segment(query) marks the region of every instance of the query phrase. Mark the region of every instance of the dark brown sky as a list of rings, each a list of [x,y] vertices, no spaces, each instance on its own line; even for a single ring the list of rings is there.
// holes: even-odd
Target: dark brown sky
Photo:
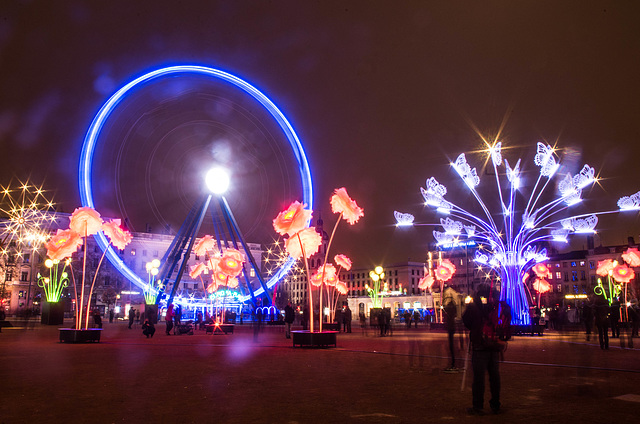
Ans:
[[[617,198],[640,190],[638,174],[640,98],[640,44],[637,1],[568,1],[303,1],[245,2],[113,1],[3,1],[0,9],[0,180],[5,184],[13,177],[45,180],[67,212],[79,205],[76,175],[80,148],[87,128],[101,104],[122,85],[149,70],[168,64],[196,63],[226,70],[248,81],[268,95],[288,117],[307,151],[315,185],[315,200],[328,227],[334,223],[327,203],[332,190],[343,185],[365,210],[363,221],[351,228],[345,225],[338,230],[336,250],[352,256],[358,267],[405,259],[422,260],[431,229],[423,228],[400,233],[393,226],[393,209],[414,213],[419,221],[434,222],[435,216],[422,208],[419,187],[432,175],[455,191],[458,181],[446,164],[461,152],[479,148],[482,136],[493,139],[499,131],[504,145],[521,148],[504,153],[513,163],[522,155],[524,168],[535,171],[531,160],[537,140],[557,144],[567,156],[565,172],[577,172],[585,161],[608,179],[588,195],[587,210],[614,209]],[[189,176],[188,154],[167,162],[136,162],[141,153],[123,149],[131,155],[104,152],[105,185],[114,184],[108,177],[124,171],[120,167],[137,166],[149,174]],[[257,191],[269,186],[270,202],[260,201],[257,218],[248,218],[248,227],[261,220],[268,224],[290,191],[274,187],[293,175],[281,164],[272,176],[262,171]],[[138,231],[158,217],[133,216],[137,203],[144,203],[145,179],[133,176],[120,190],[121,200]],[[617,243],[640,232],[640,223],[636,216],[604,220],[599,227],[605,243]],[[185,151],[199,151],[198,137],[165,128],[174,138],[152,133],[159,140],[185,142]],[[127,110],[113,137],[149,113],[142,102]],[[229,195],[241,216],[253,210],[250,197]],[[183,115],[191,131],[200,118],[195,111]],[[181,216],[168,198],[156,206]],[[172,193],[183,207],[191,201],[181,193]],[[165,110],[180,118],[179,102]],[[120,138],[104,142],[105,149],[119,145]],[[103,204],[105,209],[123,212],[122,206]],[[206,128],[221,126],[219,118],[212,118]],[[480,166],[482,158],[469,155],[469,161]],[[257,168],[270,169],[266,158]],[[189,86],[178,94],[193,93]],[[131,188],[143,191],[137,197]]]

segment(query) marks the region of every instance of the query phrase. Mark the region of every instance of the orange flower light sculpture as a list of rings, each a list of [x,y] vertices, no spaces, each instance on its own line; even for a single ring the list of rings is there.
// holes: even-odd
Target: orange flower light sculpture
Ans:
[[[273,221],[274,230],[281,235],[289,235],[290,237],[307,227],[307,223],[310,219],[313,211],[305,209],[301,202],[295,201],[285,210],[279,213]]]
[[[285,243],[285,248],[288,254],[295,259],[299,259],[304,256],[305,258],[313,255],[317,253],[322,243],[322,236],[316,232],[314,227],[309,228],[306,228],[298,232],[293,236],[288,238]]]
[[[597,270],[596,268],[596,273],[601,276],[606,276],[610,273],[608,272],[613,270],[616,266],[616,264],[610,259],[606,259],[603,261],[598,261]]]
[[[220,259],[218,263],[218,270],[222,272],[228,276],[232,278],[238,276],[243,269],[244,257],[241,252],[236,249],[227,249],[224,253]]]
[[[538,293],[542,294],[547,292],[551,290],[551,284],[547,282],[547,281],[543,279],[538,278],[533,282],[533,287]]]
[[[205,256],[209,251],[213,251],[215,249],[216,243],[214,239],[210,235],[206,235],[200,239],[193,249],[195,255],[200,256]]]
[[[445,259],[441,261],[441,263],[435,270],[435,277],[440,281],[445,282],[450,280],[454,274],[456,270],[455,265],[447,259]]]
[[[336,285],[336,289],[341,295],[345,295],[348,293],[348,289],[345,283],[341,281],[337,281]]]
[[[48,242],[44,243],[44,246],[47,250],[47,256],[53,260],[62,260],[66,258],[71,257],[73,253],[77,251],[78,247],[83,244],[83,240],[79,234],[69,229],[65,230],[58,229],[56,234],[50,238]]]
[[[433,276],[431,275],[426,275],[426,276],[420,279],[418,283],[418,285],[419,289],[424,290],[430,290],[433,285],[435,281]]]
[[[112,245],[120,250],[124,250],[126,246],[132,241],[132,236],[130,232],[125,230],[121,228],[121,219],[116,219],[102,225],[102,230],[109,239]]]
[[[615,267],[612,271],[612,275],[613,279],[620,283],[629,283],[635,276],[634,271],[625,264],[623,264]]]
[[[102,228],[103,222],[99,213],[92,208],[88,207],[81,207],[75,209],[73,213],[70,217],[70,221],[69,228],[82,236],[85,236],[97,234]]]
[[[352,225],[356,223],[364,214],[363,209],[359,207],[355,201],[350,198],[345,188],[344,187],[336,189],[330,201],[333,213],[340,213],[347,222]]]
[[[207,268],[207,266],[203,263],[198,263],[198,264],[191,267],[190,269],[189,276],[194,279],[201,275]]]
[[[346,256],[342,254],[337,254],[334,258],[335,263],[339,266],[346,271],[350,270],[352,266],[352,263],[350,259]]]
[[[633,247],[629,248],[628,248],[626,252],[621,255],[623,259],[629,266],[634,267],[640,267],[640,253],[637,248]]]

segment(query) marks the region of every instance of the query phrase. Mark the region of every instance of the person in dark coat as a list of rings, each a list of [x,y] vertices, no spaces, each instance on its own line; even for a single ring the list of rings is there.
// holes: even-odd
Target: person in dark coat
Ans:
[[[142,327],[142,333],[148,338],[153,336],[155,332],[155,326],[148,320],[150,319],[145,319],[143,324]]]
[[[457,309],[455,301],[450,297],[445,306],[444,311],[445,325],[447,330],[449,347],[451,362],[451,366],[444,371],[451,372],[457,372],[458,370],[455,366],[455,354],[454,341],[456,329],[456,325]]]
[[[616,298],[614,298],[611,304],[610,309],[610,321],[612,334],[611,337],[614,338],[620,338],[620,324],[619,326],[620,318],[620,310],[621,308],[619,300]]]
[[[344,326],[343,331],[347,333],[351,333],[352,332],[351,328],[352,316],[352,312],[348,305],[346,305],[345,310],[343,314]]]
[[[610,320],[609,316],[610,310],[608,303],[605,298],[601,296],[597,296],[594,308],[595,323],[598,331],[599,342],[601,349],[609,349],[609,340],[608,329]]]
[[[500,343],[496,331],[498,320],[498,311],[489,286],[481,285],[474,296],[472,303],[468,305],[462,317],[464,325],[470,330],[469,334],[471,343],[473,380],[472,387],[472,407],[467,410],[468,414],[477,415],[485,414],[483,409],[485,385],[485,374],[489,374],[491,396],[489,404],[494,413],[499,413],[501,405],[500,400],[500,385],[499,362],[501,346],[505,346],[504,342]],[[483,297],[487,303],[482,302]]]
[[[593,327],[594,315],[592,307],[589,303],[584,303],[582,310],[582,318],[585,326],[586,338],[587,341],[590,341],[591,332]]]
[[[295,319],[295,312],[291,304],[291,302],[288,302],[284,309],[285,335],[287,339],[291,339],[291,327]]]
[[[131,329],[134,322],[135,316],[135,310],[132,306],[129,311],[129,323],[128,328]]]

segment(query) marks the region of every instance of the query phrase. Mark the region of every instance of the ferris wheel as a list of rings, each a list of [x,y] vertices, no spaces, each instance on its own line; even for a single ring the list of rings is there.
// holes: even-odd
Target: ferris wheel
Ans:
[[[302,144],[290,123],[274,103],[253,85],[227,72],[205,66],[181,65],[160,68],[139,76],[122,87],[105,102],[94,118],[85,136],[80,157],[78,175],[79,190],[82,206],[96,207],[96,200],[104,191],[103,186],[113,180],[116,187],[114,199],[127,218],[132,207],[128,205],[124,190],[137,199],[146,198],[152,212],[161,223],[167,222],[162,213],[176,210],[175,200],[158,201],[170,186],[177,191],[178,204],[190,205],[180,228],[161,261],[159,278],[163,283],[157,292],[179,304],[200,307],[207,304],[206,291],[201,298],[174,298],[188,258],[203,221],[210,210],[219,251],[229,247],[229,239],[235,249],[245,250],[246,266],[251,267],[259,283],[256,288],[245,277],[238,300],[243,303],[263,295],[270,301],[269,290],[287,275],[296,260],[289,258],[266,280],[262,278],[259,268],[252,256],[233,209],[255,201],[245,193],[236,197],[235,204],[231,206],[223,191],[214,188],[207,192],[193,188],[190,198],[182,193],[186,187],[205,185],[193,177],[204,172],[192,170],[194,162],[200,165],[208,161],[205,147],[189,145],[189,141],[220,136],[221,131],[225,138],[246,139],[234,127],[234,120],[202,119],[200,109],[206,110],[207,116],[230,116],[235,103],[217,94],[203,93],[192,85],[193,79],[215,82],[217,87],[250,100],[270,123],[253,124],[259,128],[258,135],[247,142],[234,154],[227,153],[227,163],[245,170],[255,164],[261,171],[256,184],[248,177],[234,187],[252,187],[264,197],[267,185],[288,181],[294,174],[296,181],[288,190],[294,196],[300,197],[312,209],[313,191],[310,169]],[[101,232],[94,238],[116,270],[137,287],[144,290],[149,285],[111,247]],[[270,150],[276,152],[287,146],[289,164],[285,161],[286,154],[275,154],[281,174],[270,180],[259,144],[265,134],[269,135]],[[110,150],[116,151],[114,160],[109,159],[104,146],[114,139],[139,140]],[[198,109],[195,117],[183,113],[185,96],[196,97],[196,102],[185,109]],[[102,172],[99,179],[95,176],[97,168],[104,168],[104,162],[113,162],[121,167],[115,171]],[[239,115],[255,120],[250,107],[241,107]],[[152,100],[150,109],[137,111],[146,96]],[[121,166],[127,154],[135,158],[132,166]],[[146,155],[148,160],[144,166],[134,161]],[[126,122],[120,129],[113,121],[117,118]],[[144,152],[134,150],[133,145],[144,145]],[[144,174],[136,178],[135,169],[144,169]],[[211,159],[223,157],[218,148]],[[249,220],[252,228],[260,226],[257,220]],[[135,187],[145,195],[130,194]],[[260,209],[251,206],[243,209],[256,210]],[[110,132],[112,136],[106,137],[103,132]],[[149,124],[149,115],[155,119]],[[248,154],[246,161],[241,154]],[[170,160],[172,165],[163,167]],[[289,172],[292,167],[297,173]]]

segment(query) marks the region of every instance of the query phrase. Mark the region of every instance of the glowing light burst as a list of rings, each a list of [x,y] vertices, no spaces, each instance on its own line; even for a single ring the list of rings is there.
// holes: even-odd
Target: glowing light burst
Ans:
[[[501,298],[512,307],[512,323],[516,325],[526,325],[530,323],[528,302],[522,278],[535,264],[547,260],[546,250],[540,248],[542,242],[551,241],[566,242],[569,235],[579,233],[593,233],[598,220],[596,215],[617,212],[618,210],[566,216],[567,210],[581,201],[583,189],[596,182],[594,169],[587,164],[574,176],[564,173],[557,184],[549,184],[562,166],[556,149],[543,143],[538,142],[533,163],[539,167],[539,174],[528,197],[522,192],[523,184],[521,173],[523,163],[519,158],[512,168],[502,156],[502,143],[498,142],[483,152],[489,155],[488,166],[493,166],[497,191],[500,204],[497,211],[492,213],[482,199],[477,190],[480,180],[477,170],[469,164],[465,155],[460,154],[452,166],[470,191],[482,211],[480,217],[445,199],[447,188],[432,177],[427,180],[426,187],[421,189],[425,204],[448,216],[439,222],[445,232],[434,230],[433,235],[438,244],[445,244],[464,236],[475,241],[483,249],[476,252],[475,261],[498,272],[501,283]],[[640,191],[633,195],[624,197],[618,201],[619,210],[640,209]],[[555,199],[543,204],[542,199],[550,197],[544,190],[550,186],[559,188]],[[504,184],[499,177],[498,167],[503,166],[508,184]]]
[[[0,238],[2,246],[2,253],[7,254],[6,245],[10,240],[16,243],[18,252],[37,251],[47,239],[50,225],[57,219],[53,210],[54,204],[46,195],[46,191],[42,187],[31,184],[27,181],[0,187],[2,196],[0,203],[0,215],[3,219],[0,223]]]

